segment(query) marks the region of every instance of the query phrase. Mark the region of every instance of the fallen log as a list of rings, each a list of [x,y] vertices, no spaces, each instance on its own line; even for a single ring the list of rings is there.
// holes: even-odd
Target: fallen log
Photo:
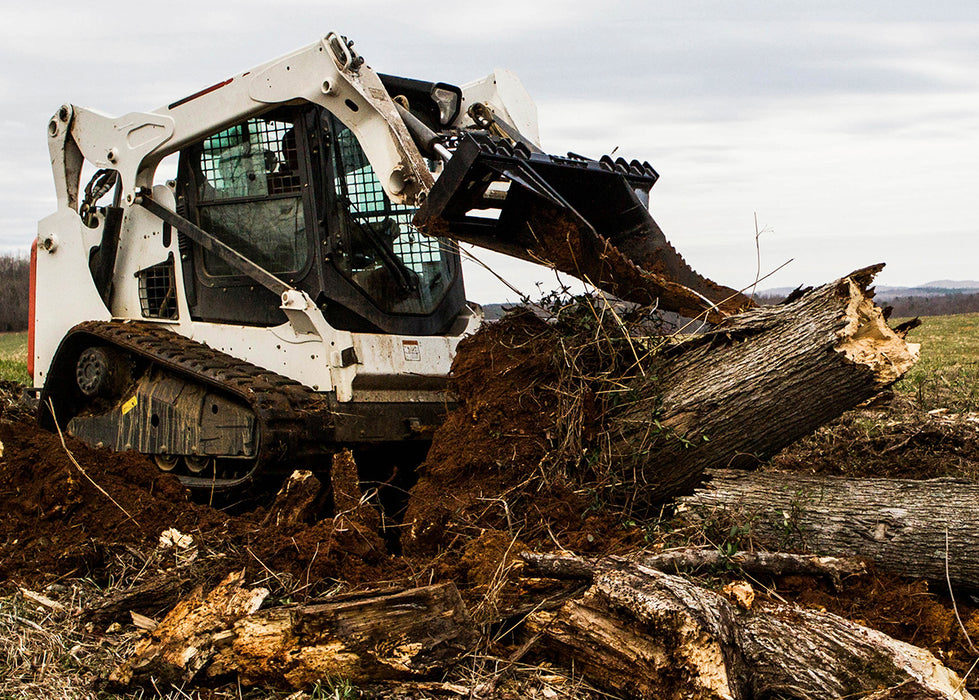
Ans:
[[[235,625],[233,642],[217,662],[216,670],[234,670],[244,685],[286,683],[295,689],[306,687],[325,677],[340,677],[355,683],[382,680],[432,677],[468,651],[476,638],[472,621],[454,584],[450,582],[416,589],[338,596],[325,602],[290,608],[275,608],[245,618]]]
[[[757,552],[739,551],[729,555],[722,554],[717,548],[685,547],[679,549],[653,554],[644,554],[630,559],[645,567],[666,573],[684,572],[694,574],[712,570],[735,568],[747,574],[772,576],[801,575],[815,576],[827,578],[837,588],[843,578],[865,574],[868,570],[863,562],[855,559],[776,552],[755,551]],[[597,565],[580,558],[549,554],[523,553],[522,557],[534,572],[557,578],[589,579],[593,577]]]
[[[199,672],[210,664],[220,647],[227,644],[229,630],[239,619],[256,611],[269,593],[268,589],[260,588],[249,590],[243,588],[244,571],[228,576],[205,597],[200,587],[188,597],[180,601],[156,628],[138,643],[132,656],[110,674],[109,682],[123,687],[133,684],[162,682],[176,686],[193,680]]]
[[[795,549],[837,556],[858,556],[871,560],[880,568],[902,575],[965,588],[979,589],[979,535],[974,524],[979,521],[979,483],[946,478],[919,481],[891,479],[857,479],[778,472],[752,473],[730,470],[709,471],[709,481],[691,495],[680,499],[684,519],[696,524],[721,520],[744,525],[752,539],[778,549]]]
[[[717,698],[738,699],[756,697],[828,698],[861,696],[880,690],[878,697],[971,698],[960,679],[929,652],[831,614],[756,600],[742,592],[733,604],[722,595],[700,587],[690,581],[617,558],[609,558],[597,564],[577,558],[577,570],[591,569],[595,580],[584,596],[555,611],[532,613],[526,622],[526,631],[544,655],[573,665],[593,684],[638,698]],[[739,587],[751,591],[747,583]]]
[[[235,677],[243,685],[266,684],[281,687],[304,688],[326,677],[347,679],[354,682],[427,677],[440,671],[468,650],[475,638],[474,626],[454,584],[448,583],[407,590],[391,589],[331,597],[323,602],[258,609],[268,592],[260,588],[249,590],[243,586],[244,573],[232,574],[205,596],[200,591],[179,603],[137,646],[132,656],[113,671],[110,681],[118,687],[149,686],[162,682],[175,686],[207,679]]]
[[[622,486],[635,487],[638,499],[652,503],[692,490],[706,468],[732,467],[751,468],[898,380],[918,359],[918,345],[905,343],[903,336],[910,327],[890,329],[868,286],[882,265],[875,265],[803,294],[789,303],[754,309],[726,319],[708,332],[664,352],[645,375],[631,380],[628,393],[633,397],[611,412],[608,428],[615,480]]]

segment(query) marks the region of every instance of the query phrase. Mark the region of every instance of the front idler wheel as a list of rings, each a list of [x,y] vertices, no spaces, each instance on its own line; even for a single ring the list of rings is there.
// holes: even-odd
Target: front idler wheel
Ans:
[[[125,386],[127,379],[125,371],[125,361],[119,353],[109,348],[98,346],[94,346],[85,349],[79,356],[76,366],[76,382],[79,389],[85,396],[111,398],[117,395]]]
[[[179,465],[181,457],[179,455],[159,454],[155,454],[153,458],[156,465],[161,471],[167,472],[171,472]]]

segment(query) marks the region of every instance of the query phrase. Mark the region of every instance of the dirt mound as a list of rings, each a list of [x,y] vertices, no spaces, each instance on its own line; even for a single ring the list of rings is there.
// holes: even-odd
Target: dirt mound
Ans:
[[[0,419],[0,503],[5,517],[0,518],[0,578],[33,584],[64,576],[89,576],[102,581],[113,577],[111,558],[127,551],[153,551],[163,531],[173,528],[192,537],[202,553],[219,553],[209,565],[215,568],[208,578],[215,579],[234,568],[245,568],[263,578],[274,572],[283,588],[341,580],[352,584],[398,577],[403,568],[388,555],[368,507],[361,513],[349,513],[342,519],[327,518],[280,528],[266,524],[263,507],[236,516],[192,501],[188,490],[174,477],[163,472],[141,455],[90,448],[67,435],[63,446],[59,436],[40,429],[27,411],[14,411],[20,387],[0,387],[0,405],[9,407]]]
[[[570,342],[566,326],[546,322],[531,313],[521,311],[461,342],[452,373],[452,385],[460,404],[436,434],[409,503],[406,518],[406,551],[416,555],[431,555],[477,538],[487,530],[506,533],[538,549],[565,547],[578,552],[605,553],[634,542],[634,535],[623,528],[629,512],[599,498],[599,475],[590,461],[601,422],[601,408],[584,367],[598,362],[588,355],[601,349]],[[586,350],[572,357],[568,347]]]
[[[874,477],[924,479],[943,477],[979,479],[979,414],[959,414],[941,409],[929,412],[924,411],[908,398],[892,395],[884,397],[869,407],[848,412],[835,421],[823,427],[814,434],[785,450],[771,461],[771,468],[819,474],[853,477]]]
[[[68,437],[66,451],[57,435],[44,432],[28,421],[6,422],[0,422],[0,437],[5,449],[0,465],[0,499],[3,503],[4,518],[0,520],[0,576],[11,577],[33,571],[59,573],[96,571],[103,566],[106,551],[102,543],[140,544],[157,539],[162,531],[172,526],[189,533],[211,532],[225,525],[228,520],[222,513],[190,503],[187,492],[175,478],[162,473],[144,458],[134,454],[92,450]],[[74,465],[69,450],[79,464]]]

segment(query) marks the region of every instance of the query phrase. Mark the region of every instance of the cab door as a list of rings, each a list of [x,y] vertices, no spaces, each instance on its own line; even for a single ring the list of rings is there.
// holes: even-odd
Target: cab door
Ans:
[[[178,181],[178,205],[181,214],[244,256],[293,286],[305,287],[316,257],[313,206],[310,200],[308,144],[302,109],[282,109],[239,123],[206,138],[181,152]],[[276,325],[285,321],[278,296],[233,269],[220,257],[181,237],[181,253],[191,316],[197,320],[263,326]]]

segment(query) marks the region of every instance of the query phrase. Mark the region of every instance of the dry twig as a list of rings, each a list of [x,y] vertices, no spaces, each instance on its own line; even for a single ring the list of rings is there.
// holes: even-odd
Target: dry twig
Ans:
[[[77,460],[67,446],[63,433],[57,420],[53,403],[49,397],[48,403],[52,418],[63,448],[70,461],[89,482],[99,491],[104,495],[138,527],[140,526],[137,520],[122,506],[101,486],[93,480]]]

